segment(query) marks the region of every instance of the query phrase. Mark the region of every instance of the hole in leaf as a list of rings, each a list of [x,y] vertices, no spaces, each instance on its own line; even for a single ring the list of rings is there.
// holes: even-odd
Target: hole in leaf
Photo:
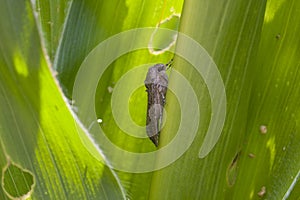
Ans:
[[[236,181],[238,170],[238,161],[240,157],[241,151],[239,151],[235,156],[232,161],[230,165],[227,170],[226,174],[226,178],[227,182],[230,187],[234,185]]]
[[[7,196],[8,196],[13,199],[24,199],[28,198],[33,191],[33,188],[35,184],[34,181],[34,177],[32,173],[14,164],[9,161],[7,165],[3,168],[2,173],[2,187]]]
[[[180,15],[176,14],[174,14],[170,16],[170,17],[163,20],[157,24],[156,29],[153,33],[149,42],[149,49],[152,54],[156,55],[161,54],[173,47],[176,41],[177,37],[177,32],[179,27]],[[170,32],[165,30],[165,29],[169,29],[174,30],[174,32]]]

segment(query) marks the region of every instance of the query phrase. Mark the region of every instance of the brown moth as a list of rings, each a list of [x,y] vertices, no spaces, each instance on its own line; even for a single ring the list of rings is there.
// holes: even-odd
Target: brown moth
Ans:
[[[172,59],[168,64],[157,64],[149,68],[146,78],[144,82],[147,89],[146,90],[148,94],[148,103],[147,112],[146,127],[146,131],[148,136],[152,141],[155,145],[157,147],[159,143],[159,136],[161,128],[163,116],[163,111],[166,100],[166,95],[168,84],[168,77],[166,73],[166,69],[171,66]]]

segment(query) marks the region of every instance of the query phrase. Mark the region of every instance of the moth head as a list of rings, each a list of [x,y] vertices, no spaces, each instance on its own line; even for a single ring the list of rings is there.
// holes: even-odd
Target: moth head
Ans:
[[[156,68],[158,72],[165,71],[166,69],[166,65],[161,63],[159,64],[157,64],[153,67],[157,67]]]
[[[161,63],[159,63],[149,68],[146,78],[147,79],[143,82],[146,84],[156,84],[161,85],[167,87],[168,83],[168,78],[166,74],[166,65]]]
[[[164,71],[166,71],[166,65],[165,65],[161,63],[157,64],[149,68],[148,73],[153,74],[154,77],[155,75],[156,77],[157,73]]]

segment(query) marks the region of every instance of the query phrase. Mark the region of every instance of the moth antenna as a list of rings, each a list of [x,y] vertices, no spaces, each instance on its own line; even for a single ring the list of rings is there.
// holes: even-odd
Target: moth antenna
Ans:
[[[167,69],[166,67],[167,71],[173,64],[173,57],[166,65]]]

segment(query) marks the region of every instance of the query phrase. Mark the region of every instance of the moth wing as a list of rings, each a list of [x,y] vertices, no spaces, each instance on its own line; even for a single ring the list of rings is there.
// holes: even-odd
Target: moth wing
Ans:
[[[157,147],[158,143],[158,139],[161,128],[163,116],[163,110],[165,99],[166,88],[162,86],[155,84],[148,84],[147,86],[146,84],[148,95],[148,99],[147,120],[147,124],[146,128],[147,134]]]

